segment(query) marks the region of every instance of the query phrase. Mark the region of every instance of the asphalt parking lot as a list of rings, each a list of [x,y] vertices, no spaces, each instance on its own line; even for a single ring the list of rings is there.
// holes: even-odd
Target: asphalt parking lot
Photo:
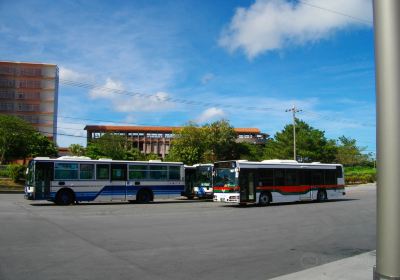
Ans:
[[[206,201],[165,200],[147,204],[114,203],[104,204],[83,203],[78,205],[62,207],[46,202],[26,201],[21,194],[0,194],[0,279],[192,279],[267,279],[376,249],[375,248],[375,232],[376,196],[375,185],[350,188],[346,199],[321,203],[310,202],[281,204],[265,207],[240,207]]]

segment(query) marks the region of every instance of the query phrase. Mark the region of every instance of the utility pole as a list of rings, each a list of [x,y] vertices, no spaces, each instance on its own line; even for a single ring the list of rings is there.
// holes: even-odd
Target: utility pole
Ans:
[[[377,201],[377,244],[376,267],[374,267],[374,280],[400,279],[400,171],[400,147],[399,143],[400,135],[400,34],[400,0],[373,0],[375,50],[377,117]]]
[[[285,110],[285,112],[292,112],[293,120],[293,158],[295,161],[297,157],[296,154],[296,119],[295,114],[302,111],[302,110],[296,108],[294,104],[293,107],[290,109]]]

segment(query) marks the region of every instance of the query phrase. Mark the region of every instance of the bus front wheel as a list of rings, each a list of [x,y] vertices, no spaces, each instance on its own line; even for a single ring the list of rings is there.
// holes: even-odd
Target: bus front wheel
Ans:
[[[57,193],[56,197],[55,202],[57,205],[69,205],[73,203],[74,201],[74,196],[72,191],[68,189],[62,189]]]
[[[259,205],[262,206],[268,206],[270,204],[271,200],[271,198],[269,194],[265,192],[263,192],[260,194],[259,201]]]

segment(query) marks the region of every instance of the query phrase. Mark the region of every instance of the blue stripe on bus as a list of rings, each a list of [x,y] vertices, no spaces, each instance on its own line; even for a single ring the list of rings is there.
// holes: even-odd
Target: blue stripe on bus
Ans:
[[[95,200],[98,196],[132,196],[137,194],[140,189],[144,188],[152,190],[155,195],[180,195],[184,189],[184,185],[169,185],[147,186],[136,186],[114,185],[109,185],[103,187],[99,192],[95,192],[91,191],[85,192],[74,191],[75,195],[75,199],[78,201],[91,201]],[[56,192],[51,192],[50,197],[53,199],[55,199]]]

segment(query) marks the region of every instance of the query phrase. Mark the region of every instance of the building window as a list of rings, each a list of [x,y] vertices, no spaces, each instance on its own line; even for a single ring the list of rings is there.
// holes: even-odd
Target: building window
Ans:
[[[13,111],[14,109],[14,104],[12,103],[0,103],[0,111]]]

